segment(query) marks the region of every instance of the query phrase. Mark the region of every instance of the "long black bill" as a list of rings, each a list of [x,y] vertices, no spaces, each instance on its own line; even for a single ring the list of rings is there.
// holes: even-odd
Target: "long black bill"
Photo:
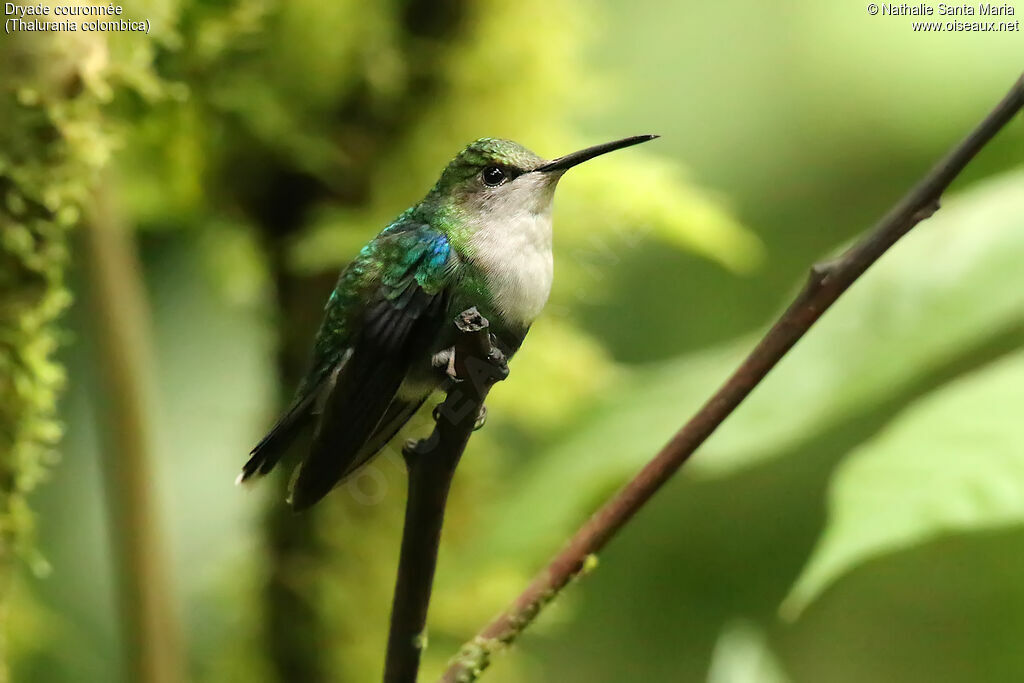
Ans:
[[[562,171],[606,153],[652,140],[659,137],[658,135],[638,135],[586,148],[560,157],[540,166],[533,170],[542,172],[557,171]]]

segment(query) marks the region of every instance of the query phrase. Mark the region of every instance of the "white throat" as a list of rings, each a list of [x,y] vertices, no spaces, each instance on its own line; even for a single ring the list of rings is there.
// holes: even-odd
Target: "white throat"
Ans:
[[[551,202],[555,184],[554,180],[538,174],[525,174],[491,197],[479,215],[470,243],[474,263],[484,275],[489,289],[501,314],[510,321],[528,325],[540,314],[549,297],[553,275]]]

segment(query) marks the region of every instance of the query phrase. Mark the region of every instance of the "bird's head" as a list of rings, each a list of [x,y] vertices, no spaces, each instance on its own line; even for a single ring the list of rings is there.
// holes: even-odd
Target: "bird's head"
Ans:
[[[427,199],[428,203],[468,218],[486,216],[493,220],[500,220],[527,212],[539,215],[550,212],[555,187],[558,181],[569,168],[603,154],[654,139],[657,135],[640,135],[586,148],[550,161],[542,158],[523,146],[513,141],[491,138],[483,138],[472,142],[449,163]]]

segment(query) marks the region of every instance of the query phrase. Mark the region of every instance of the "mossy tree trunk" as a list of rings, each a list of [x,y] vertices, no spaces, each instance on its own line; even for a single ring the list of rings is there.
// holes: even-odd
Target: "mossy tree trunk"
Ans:
[[[6,602],[16,557],[32,557],[32,521],[26,498],[52,461],[61,432],[55,409],[64,379],[63,369],[53,358],[60,339],[54,323],[71,300],[64,281],[69,258],[68,235],[77,223],[96,174],[107,158],[107,140],[101,125],[100,108],[105,91],[102,69],[93,59],[105,51],[102,36],[69,40],[60,34],[18,35],[0,40],[0,122],[0,272],[0,576],[0,611]],[[0,623],[5,627],[10,621],[0,612]]]

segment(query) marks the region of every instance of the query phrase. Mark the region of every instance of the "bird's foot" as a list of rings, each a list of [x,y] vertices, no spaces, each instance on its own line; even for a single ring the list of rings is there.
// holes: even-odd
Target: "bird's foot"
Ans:
[[[487,360],[493,369],[495,381],[501,381],[506,380],[509,374],[509,370],[506,357],[499,349],[495,343],[492,334],[492,346]]]
[[[450,347],[437,353],[432,357],[431,362],[432,366],[439,369],[443,368],[449,379],[456,381],[460,380],[455,370],[455,352],[454,347]]]

